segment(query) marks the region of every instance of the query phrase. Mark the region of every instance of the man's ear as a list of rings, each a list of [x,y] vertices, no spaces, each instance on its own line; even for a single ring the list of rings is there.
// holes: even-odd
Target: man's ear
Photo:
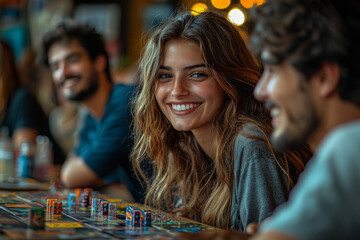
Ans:
[[[104,55],[100,55],[98,56],[97,56],[94,62],[95,68],[96,69],[98,73],[103,72],[105,71],[106,63],[106,59]]]
[[[339,64],[331,62],[326,62],[324,63],[323,63],[322,67],[319,73],[320,75],[320,89],[319,94],[323,97],[327,97],[331,95],[335,92],[337,91],[338,86],[340,78],[340,69]]]

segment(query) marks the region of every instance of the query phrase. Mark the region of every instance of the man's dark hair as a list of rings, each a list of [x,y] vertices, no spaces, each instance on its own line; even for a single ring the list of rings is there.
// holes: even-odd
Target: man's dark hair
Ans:
[[[60,42],[68,43],[72,40],[76,39],[79,43],[87,52],[91,60],[94,61],[98,56],[103,55],[106,60],[106,65],[105,70],[108,80],[112,83],[112,78],[110,73],[109,58],[106,48],[105,42],[102,35],[97,32],[94,28],[86,24],[82,24],[73,22],[60,22],[55,29],[47,33],[43,38],[42,46],[43,44],[42,61],[44,65],[49,66],[49,62],[48,55],[49,50],[53,44]]]
[[[341,71],[341,75],[338,88],[339,95],[343,100],[350,101],[360,106],[360,64],[359,60],[360,52],[360,0],[269,0],[264,4],[251,10],[252,20],[256,23],[250,38],[250,45],[255,55],[259,56],[264,50],[271,55],[269,61],[264,63],[276,64],[287,61],[308,78],[320,69],[323,62],[335,62],[339,64]]]

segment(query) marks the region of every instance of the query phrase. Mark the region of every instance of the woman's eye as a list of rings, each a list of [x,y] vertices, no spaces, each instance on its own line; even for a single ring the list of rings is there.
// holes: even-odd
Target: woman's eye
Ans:
[[[194,73],[190,76],[194,78],[200,78],[209,76],[207,74],[196,72],[198,73]]]
[[[172,77],[170,76],[172,75],[168,74],[162,73],[164,74],[159,74],[158,77],[159,80],[165,80]]]

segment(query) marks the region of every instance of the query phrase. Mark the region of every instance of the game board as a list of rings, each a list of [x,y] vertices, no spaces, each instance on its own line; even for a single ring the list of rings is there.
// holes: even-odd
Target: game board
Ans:
[[[195,232],[211,230],[216,231],[218,229],[181,217],[171,215],[151,209],[152,215],[152,227],[138,227],[126,225],[125,218],[125,209],[127,205],[131,205],[141,209],[146,209],[143,205],[126,203],[120,199],[113,199],[95,192],[91,196],[105,199],[109,202],[117,203],[117,213],[115,217],[102,216],[96,213],[91,212],[90,208],[82,208],[79,204],[69,207],[67,198],[68,192],[57,191],[52,193],[47,191],[15,192],[10,192],[0,191],[0,239],[95,239],[161,239],[165,240],[176,239],[173,233],[180,232]],[[62,216],[45,216],[45,229],[32,229],[29,225],[29,208],[45,208],[47,199],[53,199],[55,198],[63,203]]]

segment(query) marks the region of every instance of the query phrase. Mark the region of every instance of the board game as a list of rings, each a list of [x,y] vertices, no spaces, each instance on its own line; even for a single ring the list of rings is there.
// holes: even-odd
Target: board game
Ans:
[[[54,192],[44,191],[19,191],[15,192],[7,191],[0,191],[0,239],[95,239],[99,240],[106,239],[160,239],[165,240],[172,239],[176,239],[175,233],[182,232],[217,231],[218,229],[181,217],[146,208],[145,206],[138,204],[125,202],[120,199],[114,199],[96,192],[92,192],[88,200],[90,204],[84,204],[83,192],[80,199],[80,192],[74,193],[70,193],[73,195],[77,194],[76,199],[70,198],[69,191],[58,191]],[[139,212],[146,213],[151,219],[145,221],[143,216],[141,222],[128,221],[129,213],[126,209],[135,209]],[[104,209],[107,211],[105,215],[98,209],[94,210],[96,203],[96,199],[101,199],[100,202],[104,202],[110,206],[115,206],[115,209]],[[52,207],[57,210],[51,210]],[[140,216],[133,215],[138,218]]]

